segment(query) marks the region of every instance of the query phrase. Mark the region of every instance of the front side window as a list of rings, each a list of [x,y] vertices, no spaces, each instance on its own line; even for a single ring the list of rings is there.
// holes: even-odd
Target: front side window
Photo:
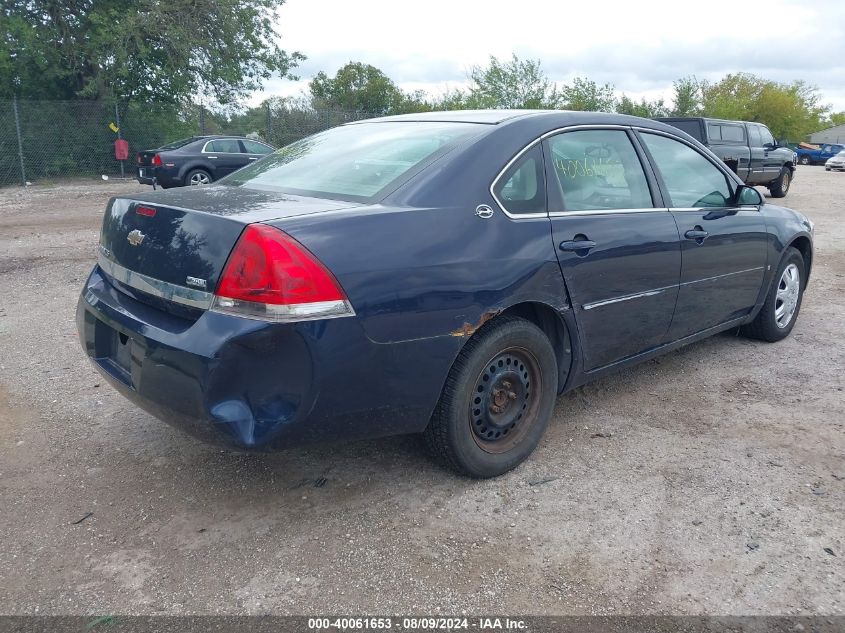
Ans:
[[[545,213],[546,209],[544,168],[542,152],[540,145],[536,145],[521,156],[497,181],[493,190],[496,197],[505,210],[513,214]]]
[[[413,170],[441,156],[463,141],[489,130],[489,126],[473,123],[408,121],[404,122],[376,122],[345,125],[303,139],[285,147],[221,180],[223,184],[309,196],[353,201],[370,202]]]
[[[774,146],[774,140],[773,136],[767,127],[763,126],[758,126],[760,132],[762,144],[764,146],[769,145]]]
[[[642,165],[626,132],[622,130],[582,130],[562,133],[547,140],[548,152],[561,196],[567,211],[653,208],[653,203],[648,184]]]
[[[679,141],[664,136],[648,133],[641,133],[641,138],[651,154],[656,168],[660,172],[671,199],[671,206],[677,208],[724,207],[729,205],[733,195],[732,189],[729,185],[726,175],[703,155],[691,147]]]

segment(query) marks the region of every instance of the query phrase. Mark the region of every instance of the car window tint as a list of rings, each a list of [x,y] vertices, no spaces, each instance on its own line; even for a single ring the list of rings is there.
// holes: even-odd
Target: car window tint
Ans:
[[[708,124],[708,136],[711,141],[718,141],[722,140],[721,126],[714,124]]]
[[[208,152],[233,153],[242,153],[237,139],[218,139],[208,143],[206,151]]]
[[[618,209],[650,208],[654,205],[642,165],[626,132],[621,130],[584,130],[563,133],[548,139],[549,154],[561,196],[567,211]]]
[[[732,197],[732,190],[724,173],[698,151],[681,142],[661,135],[642,133],[642,138],[653,158],[655,165],[662,177],[671,198],[671,205],[676,208],[723,207],[728,205]]]
[[[732,125],[721,125],[721,135],[723,141],[740,142],[745,142],[745,137],[742,126]]]
[[[499,202],[508,212],[516,214],[537,213],[545,213],[545,182],[542,152],[540,145],[536,145],[520,157],[498,180],[494,188],[494,192]]]
[[[241,142],[244,146],[247,153],[258,154],[268,154],[274,152],[273,148],[258,142],[250,140],[242,140]]]
[[[749,125],[748,129],[750,141],[750,145],[753,147],[762,147],[762,142],[760,132],[758,126],[753,125]]]
[[[412,170],[444,154],[464,140],[488,131],[490,126],[472,123],[425,121],[359,123],[337,127],[303,139],[281,149],[225,178],[225,182],[232,185],[304,195],[365,202],[373,200]]]

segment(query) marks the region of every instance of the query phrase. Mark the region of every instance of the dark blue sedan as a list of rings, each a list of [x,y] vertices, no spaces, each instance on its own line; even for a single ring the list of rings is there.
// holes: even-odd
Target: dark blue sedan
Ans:
[[[406,115],[350,124],[301,140],[211,186],[117,197],[109,202],[102,227],[98,262],[84,286],[76,314],[84,351],[118,391],[155,416],[194,435],[245,449],[276,449],[308,442],[423,432],[434,452],[458,471],[477,478],[500,475],[523,461],[539,443],[558,395],[605,374],[731,328],[770,342],[785,338],[795,326],[813,260],[813,225],[803,214],[765,202],[702,145],[674,127],[634,117],[592,113],[520,111],[470,111]]]

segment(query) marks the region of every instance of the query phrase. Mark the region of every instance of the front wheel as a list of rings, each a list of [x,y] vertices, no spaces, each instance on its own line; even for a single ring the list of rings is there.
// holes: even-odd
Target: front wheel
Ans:
[[[778,178],[769,185],[769,190],[773,198],[784,198],[788,192],[792,178],[792,172],[789,168],[784,166]]]
[[[780,341],[789,335],[796,322],[801,306],[805,281],[805,262],[800,252],[795,247],[789,247],[778,268],[764,305],[754,320],[743,328],[743,332],[750,337],[772,342]]]
[[[810,165],[811,163],[810,157],[806,155],[802,155],[799,159],[799,163],[803,165]]]
[[[495,477],[513,469],[530,455],[538,444],[551,416],[557,393],[557,362],[551,343],[543,331],[531,322],[518,317],[501,317],[486,324],[467,342],[455,361],[447,379],[439,402],[425,433],[426,440],[432,452],[461,474],[477,478]]]

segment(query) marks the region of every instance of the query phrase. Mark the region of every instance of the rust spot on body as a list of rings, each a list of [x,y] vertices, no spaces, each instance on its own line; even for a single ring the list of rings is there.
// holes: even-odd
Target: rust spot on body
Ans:
[[[482,314],[478,323],[474,325],[466,322],[458,329],[452,332],[451,335],[457,337],[467,337],[471,336],[488,321],[502,313],[504,309],[502,308],[499,308],[487,311]]]

